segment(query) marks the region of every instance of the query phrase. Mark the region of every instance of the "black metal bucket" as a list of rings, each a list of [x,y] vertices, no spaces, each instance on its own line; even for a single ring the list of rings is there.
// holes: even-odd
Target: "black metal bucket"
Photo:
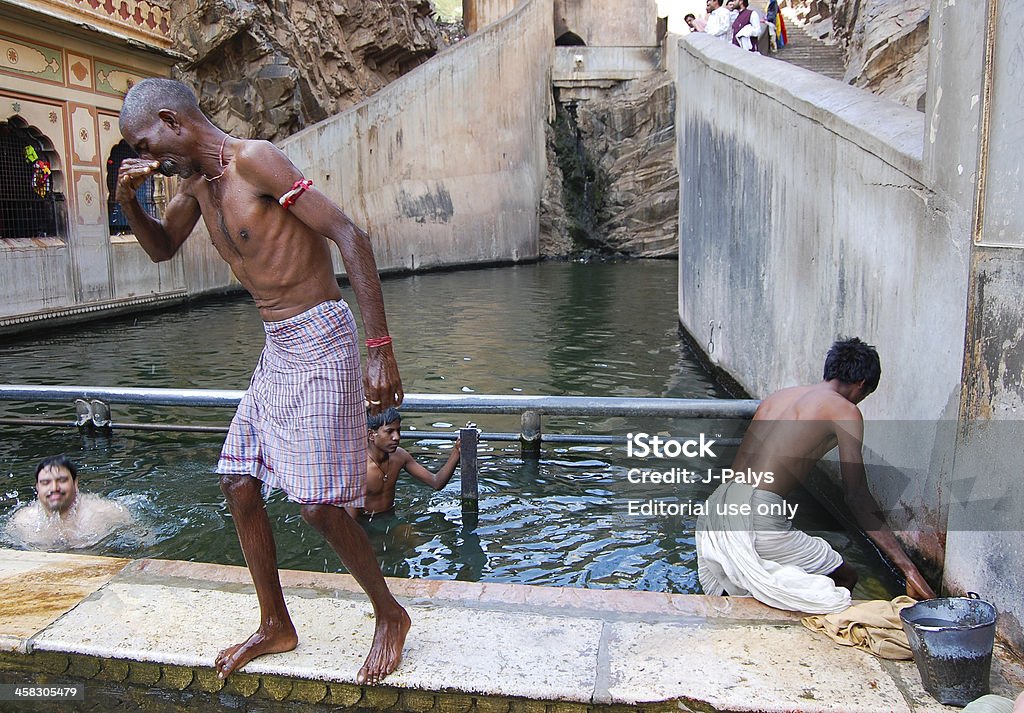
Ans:
[[[925,689],[941,703],[961,707],[989,692],[989,680],[995,633],[996,610],[994,605],[979,598],[977,594],[970,593],[967,597],[941,598],[923,601],[901,610],[900,615]]]

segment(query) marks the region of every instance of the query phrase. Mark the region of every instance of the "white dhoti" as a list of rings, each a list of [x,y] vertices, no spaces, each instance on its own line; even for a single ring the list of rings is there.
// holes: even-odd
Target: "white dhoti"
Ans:
[[[696,537],[698,561],[698,578],[706,595],[752,596],[761,602],[780,609],[811,613],[835,613],[851,605],[850,590],[837,586],[828,575],[842,564],[842,557],[824,540],[796,530],[784,515],[759,514],[759,508],[765,512],[784,510],[782,496],[741,483],[731,482],[719,487],[708,500],[707,514],[698,518]],[[747,514],[737,513],[746,504]]]

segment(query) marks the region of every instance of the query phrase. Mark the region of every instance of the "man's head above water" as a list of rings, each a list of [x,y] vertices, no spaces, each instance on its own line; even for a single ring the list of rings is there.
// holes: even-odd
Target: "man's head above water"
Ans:
[[[194,129],[214,128],[202,112],[191,89],[179,81],[159,78],[149,78],[131,87],[124,98],[119,121],[121,134],[141,158],[160,162],[159,172],[165,175],[176,175],[187,178],[200,171],[197,160],[200,137]]]
[[[44,511],[51,514],[56,513],[61,514],[67,512],[75,503],[78,495],[77,476],[77,468],[71,460],[63,455],[45,457],[36,466],[36,490],[39,502]]]

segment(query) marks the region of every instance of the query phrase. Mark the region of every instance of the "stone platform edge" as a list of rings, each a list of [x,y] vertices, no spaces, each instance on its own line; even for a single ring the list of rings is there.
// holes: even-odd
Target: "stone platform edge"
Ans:
[[[621,631],[642,629],[635,641],[659,644],[659,636],[649,636],[662,623],[691,630],[696,637],[672,641],[695,649],[679,674],[696,685],[648,686],[669,669],[648,671],[627,698],[606,695],[613,669],[598,673],[598,687],[587,686],[564,698],[554,689],[490,689],[469,683],[462,691],[431,678],[396,676],[399,680],[380,686],[361,686],[349,675],[316,668],[299,669],[278,663],[258,666],[254,672],[236,672],[223,682],[203,659],[172,656],[158,646],[139,654],[94,646],[105,628],[96,618],[104,601],[115,601],[132,587],[146,591],[167,585],[183,594],[208,589],[246,597],[254,595],[248,571],[243,567],[165,560],[137,560],[0,550],[0,676],[24,678],[39,683],[58,683],[61,677],[127,686],[339,707],[420,712],[582,713],[623,711],[729,713],[756,711],[905,711],[919,713],[953,710],[927,699],[910,662],[881,662],[865,654],[835,648],[799,625],[800,614],[771,609],[751,599],[668,594],[626,590],[596,590],[440,580],[387,579],[392,592],[406,605],[475,610],[490,622],[496,617],[556,617],[575,629],[597,619]],[[705,697],[707,686],[697,682],[722,667],[717,653],[770,662],[771,654],[735,651],[737,630],[776,644],[773,651],[785,661],[805,648],[814,649],[810,662],[832,662],[839,679],[887,690],[886,696],[868,706],[836,707],[837,701],[781,688],[748,698],[741,679],[725,679],[709,684],[720,695]],[[282,570],[281,579],[287,596],[311,603],[365,601],[360,588],[349,575]],[[993,674],[1005,696],[1008,683],[1024,686],[1024,665],[998,646]],[[162,620],[145,617],[142,624],[152,632],[151,622]],[[558,654],[550,652],[533,663],[540,664]],[[873,695],[863,688],[852,701]],[[571,665],[589,667],[585,658]],[[669,670],[668,682],[678,680]],[[642,661],[651,654],[640,651]]]

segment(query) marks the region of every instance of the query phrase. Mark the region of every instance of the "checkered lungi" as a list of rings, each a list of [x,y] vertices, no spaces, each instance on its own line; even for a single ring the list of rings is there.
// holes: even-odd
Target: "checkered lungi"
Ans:
[[[324,302],[290,319],[265,323],[266,342],[250,384],[236,411],[216,467],[219,474],[249,474],[271,487],[283,489],[291,501],[362,507],[366,467],[367,425],[356,326],[348,305],[342,300]]]

